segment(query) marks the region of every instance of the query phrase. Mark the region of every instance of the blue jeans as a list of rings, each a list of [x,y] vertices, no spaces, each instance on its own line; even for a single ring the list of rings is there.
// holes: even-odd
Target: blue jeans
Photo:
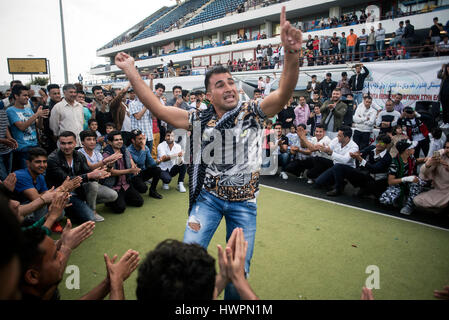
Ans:
[[[351,61],[354,61],[355,53],[355,46],[348,46],[347,49],[347,54],[346,59],[348,62],[349,58],[349,57],[352,51]]]
[[[284,152],[286,153],[280,153],[278,156],[278,164],[282,169],[282,171],[285,171],[285,169],[289,162],[290,157],[290,153],[288,152]]]
[[[0,180],[5,180],[7,176],[11,173],[12,169],[12,152],[6,154],[0,155]]]
[[[360,60],[365,57],[366,49],[366,45],[360,45],[359,48]]]
[[[233,202],[220,199],[205,190],[202,190],[193,206],[186,225],[183,242],[188,243],[196,243],[207,249],[210,242],[224,215],[226,223],[226,241],[228,241],[234,229],[238,227],[243,228],[245,239],[248,243],[245,265],[245,271],[248,276],[249,273],[250,263],[253,253],[256,229],[257,203],[249,201],[239,201]],[[240,299],[233,285],[229,284],[225,290],[225,300],[238,300]],[[200,227],[198,231],[191,228],[190,223],[199,223]]]
[[[86,201],[84,201],[80,199],[76,195],[72,195],[70,199],[71,206],[66,208],[66,212],[70,214],[75,219],[77,223],[81,224],[88,221],[93,221],[95,216],[93,211],[89,206]]]
[[[357,107],[361,102],[362,104],[363,98],[363,92],[359,92],[361,93],[353,93],[354,97],[354,102],[355,100]]]
[[[384,44],[384,40],[379,40],[381,41],[376,41],[376,49],[379,57],[382,57],[383,56]]]

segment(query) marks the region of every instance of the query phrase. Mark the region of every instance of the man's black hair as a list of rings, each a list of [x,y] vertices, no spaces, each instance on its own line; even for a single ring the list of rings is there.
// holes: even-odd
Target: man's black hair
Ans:
[[[35,266],[39,266],[42,264],[42,260],[45,254],[45,252],[40,249],[39,246],[45,239],[46,235],[45,231],[41,228],[31,228],[23,231],[23,246],[20,254],[21,268],[21,275],[20,282],[25,285],[25,274],[27,270],[31,267]]]
[[[96,140],[97,136],[97,135],[94,131],[90,130],[85,130],[80,133],[80,140],[83,141],[88,137],[94,137]]]
[[[259,93],[263,93],[262,92],[260,89],[256,88],[255,90],[254,88],[253,94]]]
[[[174,90],[176,89],[180,89],[182,92],[182,87],[178,85],[175,85],[174,87],[173,85],[172,92],[176,91]]]
[[[316,128],[320,128],[324,130],[325,130],[324,126],[322,124],[318,124],[315,126],[315,130]]]
[[[389,145],[391,143],[391,139],[389,135],[385,134],[380,134],[377,138],[377,140],[382,142],[386,144],[387,145]]]
[[[432,137],[435,139],[440,139],[442,136],[442,129],[438,127],[436,127],[432,129],[431,134],[432,132]]]
[[[12,90],[13,86],[18,85],[23,85],[22,82],[23,81],[17,80],[12,80],[10,83],[10,87]]]
[[[73,137],[76,141],[76,137],[75,133],[74,133],[70,131],[65,131],[61,133],[60,132],[59,138],[62,137]]]
[[[305,130],[307,127],[304,123],[300,123],[300,125],[299,123],[297,127],[301,127]]]
[[[107,135],[107,137],[108,141],[112,142],[113,141],[115,136],[118,135],[122,136],[122,133],[119,131],[115,130],[111,132]]]
[[[50,90],[55,89],[60,89],[60,86],[57,84],[49,84],[47,87],[47,91],[50,92]]]
[[[99,90],[103,91],[103,88],[100,86],[93,86],[92,89],[92,94],[95,94],[95,91]]]
[[[38,157],[43,156],[43,157],[47,157],[47,153],[45,149],[38,147],[37,147],[30,149],[28,152],[28,160],[31,161],[32,161]]]
[[[164,85],[161,83],[157,83],[155,86],[155,90],[160,89],[158,88],[162,88],[165,92],[166,88],[165,90],[165,85]]]
[[[348,137],[351,138],[353,133],[351,127],[345,126],[343,126],[339,128],[339,131],[343,131],[342,132],[344,136],[344,137]]]
[[[113,122],[108,122],[105,124],[105,128],[108,127],[113,127],[115,130],[116,126]]]
[[[92,118],[88,120],[88,125],[89,127],[91,123],[96,122],[98,125],[98,120],[96,119],[92,119]]]
[[[229,69],[226,68],[220,65],[221,66],[217,66],[206,72],[206,74],[204,84],[205,84],[206,92],[208,91],[209,87],[209,81],[211,76],[215,74],[221,74],[226,73],[231,74],[229,70]]]
[[[188,90],[182,90],[182,97],[184,98],[188,96],[189,92]]]
[[[28,91],[29,89],[28,87],[21,85],[16,85],[12,88],[11,93],[14,97],[15,95],[20,96],[21,92],[24,91]]]
[[[282,127],[282,123],[280,122],[276,122],[273,127],[280,126]]]
[[[188,244],[175,240],[168,239],[160,243],[153,251],[149,252],[147,256],[140,266],[138,272],[136,294],[137,300],[144,301],[167,300],[212,300],[215,284],[216,271],[215,270],[215,260],[209,255],[205,249],[197,244]]]

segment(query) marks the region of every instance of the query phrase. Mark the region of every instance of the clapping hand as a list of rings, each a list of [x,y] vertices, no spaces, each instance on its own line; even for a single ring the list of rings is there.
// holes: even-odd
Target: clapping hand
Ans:
[[[12,192],[14,191],[17,180],[15,173],[10,173],[5,179],[2,183],[8,190]]]
[[[66,246],[72,250],[78,247],[81,243],[92,235],[95,227],[95,222],[91,221],[88,221],[77,227],[72,229],[72,224],[69,218],[65,227],[63,230],[61,238],[61,244]]]

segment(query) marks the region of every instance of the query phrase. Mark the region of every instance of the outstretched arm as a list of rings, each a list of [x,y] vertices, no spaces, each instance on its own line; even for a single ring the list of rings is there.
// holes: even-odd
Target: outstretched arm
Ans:
[[[172,125],[177,128],[189,129],[188,112],[178,108],[171,108],[163,106],[160,101],[142,79],[134,65],[134,58],[123,52],[119,52],[115,58],[115,62],[118,67],[124,71],[140,100],[145,106],[155,117]]]
[[[286,105],[292,93],[296,86],[299,74],[299,58],[302,42],[302,35],[301,31],[294,28],[286,19],[286,10],[284,5],[282,8],[280,19],[281,31],[281,41],[285,52],[283,72],[280,79],[279,88],[264,99],[261,105],[261,107],[266,116],[271,117],[275,115],[281,111],[284,105]]]

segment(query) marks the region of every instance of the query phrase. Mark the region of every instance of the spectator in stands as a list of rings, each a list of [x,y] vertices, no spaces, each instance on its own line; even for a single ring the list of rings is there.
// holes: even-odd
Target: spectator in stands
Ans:
[[[346,77],[348,76],[346,71],[343,71],[341,75],[341,79],[337,84],[336,88],[337,88],[341,89],[342,97],[343,100],[345,100],[347,95],[351,93],[351,87],[349,81],[350,80]]]
[[[295,125],[291,124],[291,125],[288,132],[285,134],[288,140],[288,150],[290,153],[292,146],[298,146],[300,143],[300,141],[296,131],[297,131],[297,127]],[[292,158],[292,155],[290,155],[290,159]],[[290,160],[288,161],[290,162]]]
[[[437,76],[441,81],[439,95],[439,99],[441,103],[442,107],[442,117],[443,123],[441,127],[443,129],[448,129],[449,127],[449,63],[447,64],[443,64],[441,69],[438,71]]]
[[[367,56],[369,57],[374,55],[376,40],[375,34],[375,30],[374,26],[371,26],[369,36],[368,34],[367,49],[368,53]]]
[[[313,42],[313,46],[314,56],[317,57],[320,51],[320,41],[318,37],[319,36],[315,36]]]
[[[349,60],[349,56],[352,52],[351,60],[352,62],[354,61],[355,53],[355,49],[357,42],[357,35],[355,34],[353,29],[350,29],[350,33],[347,38],[347,50],[348,54],[346,56],[346,60]]]
[[[355,161],[350,154],[359,151],[357,144],[351,139],[352,135],[352,129],[344,126],[339,129],[337,137],[331,141],[328,147],[323,147],[319,150],[328,154],[331,158],[333,160],[334,166],[328,169],[317,178],[314,185],[319,188],[326,186],[333,185],[333,189],[325,194],[329,196],[338,196],[343,192],[344,186],[344,181],[341,173],[344,172],[344,166],[356,167]]]
[[[136,175],[131,178],[132,186],[140,193],[145,193],[148,189],[148,188],[145,182],[150,179],[152,179],[149,192],[149,196],[158,199],[162,199],[163,197],[156,190],[157,185],[161,176],[161,170],[151,155],[151,150],[145,145],[146,137],[140,130],[136,129],[131,131],[131,145],[127,148],[132,157],[133,161],[141,171]]]
[[[375,32],[376,47],[377,53],[380,59],[383,59],[383,54],[384,56],[383,50],[384,52],[385,33],[385,29],[383,28],[381,23],[378,24],[378,28]]]
[[[327,135],[332,139],[336,137],[338,129],[341,127],[344,116],[346,114],[347,106],[341,99],[341,90],[335,88],[332,92],[332,96],[330,100],[325,101],[320,110],[323,115],[322,123],[326,132],[327,130]]]
[[[355,112],[355,110],[357,106],[354,108],[354,102],[352,93],[348,93],[344,102],[347,106],[347,109],[343,119],[343,125],[347,126],[352,127],[353,121],[353,116]]]
[[[315,91],[320,89],[320,82],[317,82],[317,76],[312,74],[311,81],[309,81],[307,85],[306,90],[310,95],[309,98],[312,99],[313,99],[313,94]]]
[[[289,179],[285,171],[286,167],[288,163],[289,158],[288,147],[288,139],[282,132],[282,126],[280,123],[276,123],[274,127],[275,135],[275,141],[270,143],[270,149],[273,155],[278,157],[278,161],[279,167],[281,167],[280,177],[285,180]]]
[[[144,201],[141,195],[134,187],[131,181],[132,177],[140,173],[141,169],[135,164],[130,153],[123,144],[123,139],[121,133],[117,131],[113,131],[108,136],[108,145],[104,150],[103,157],[106,159],[116,153],[121,153],[122,157],[117,160],[110,172],[112,174],[104,181],[104,185],[115,190],[118,194],[117,200],[109,205],[113,212],[118,213],[123,213],[127,206],[141,207],[143,205]]]
[[[353,121],[355,125],[355,128],[353,136],[353,140],[358,146],[361,151],[369,145],[371,133],[373,132],[374,124],[376,123],[377,111],[372,106],[372,99],[370,96],[366,96],[361,104],[357,106],[357,108],[353,117]]]
[[[295,112],[295,108],[297,105],[292,96],[284,107],[284,109],[279,112],[278,116],[278,120],[281,122],[284,132],[290,129],[290,128],[293,124],[296,117]]]
[[[331,45],[332,49],[331,54],[334,55],[339,53],[339,45],[340,41],[339,36],[338,38],[336,31],[335,33],[334,31],[333,36],[330,40],[331,41]]]
[[[337,87],[337,82],[332,80],[332,75],[329,71],[327,74],[326,72],[326,76],[325,80],[321,82],[320,87],[320,94],[321,94],[323,98],[322,100],[323,102],[331,98],[333,90]]]
[[[403,44],[410,53],[412,50],[412,48],[409,48],[413,46],[415,39],[415,32],[414,27],[411,23],[410,25],[410,20],[406,20],[405,23],[404,33],[402,36],[402,37],[404,40],[404,44]]]
[[[321,109],[322,103],[319,97],[319,90],[315,90],[312,95],[312,99],[308,99],[307,103],[309,106],[311,111],[313,111],[316,105],[317,106]]]
[[[92,104],[92,114],[95,114],[94,118],[98,120],[98,130],[103,136],[106,132],[105,124],[109,122],[113,122],[112,115],[110,111],[110,107],[105,96],[103,89],[99,86],[92,87],[92,92],[94,96],[94,100]]]
[[[14,157],[13,168],[21,169],[26,167],[26,162],[28,155],[28,150],[38,146],[37,132],[35,122],[40,118],[48,116],[50,110],[39,107],[35,114],[31,108],[26,108],[29,99],[27,87],[18,84],[12,87],[11,93],[14,98],[14,105],[9,107],[6,111],[8,118],[12,136],[17,142],[18,146],[14,153]]]
[[[306,47],[308,49],[306,50],[313,51],[313,40],[311,35],[309,33],[308,38],[306,43]]]
[[[300,96],[299,99],[299,105],[294,109],[295,119],[293,124],[297,126],[302,123],[303,124],[307,124],[310,114],[310,109],[306,102],[306,98],[304,96]]]
[[[354,98],[356,105],[362,104],[364,83],[366,78],[369,74],[369,70],[362,64],[356,64],[355,67],[355,74],[351,76],[349,82],[351,86],[351,90],[354,96]],[[361,73],[362,68],[363,66],[364,73]]]
[[[264,97],[266,97],[270,94],[271,90],[272,87],[275,82],[279,80],[276,77],[276,73],[273,73],[275,79],[271,80],[270,76],[267,75],[266,78],[265,82]]]
[[[380,134],[384,133],[384,134],[393,132],[393,128],[396,126],[398,121],[401,116],[401,113],[400,113],[394,109],[394,102],[390,99],[388,99],[385,104],[385,109],[378,113],[376,121],[376,126],[380,128]]]
[[[391,142],[391,138],[385,134],[380,134],[377,139],[377,144],[369,146],[359,152],[351,153],[350,156],[359,162],[360,166],[355,169],[351,167],[347,166],[342,167],[340,172],[336,173],[342,175],[344,179],[348,180],[354,187],[360,187],[355,196],[361,196],[374,195],[378,199],[388,186],[388,182],[387,177],[392,159],[388,151],[388,147]]]
[[[195,94],[195,102],[191,103],[190,105],[191,107],[196,109],[197,110],[205,110],[207,109],[207,105],[203,102],[202,96],[202,92],[200,91],[196,91]],[[257,89],[253,90],[256,91]]]
[[[321,40],[320,46],[323,53],[323,55],[328,57],[330,55],[331,49],[332,46],[331,41],[327,35],[325,35]]]
[[[149,110],[138,100],[131,103],[129,107],[130,112],[131,124],[131,128],[140,130],[144,135],[146,139],[146,145],[151,151],[153,144],[153,121],[152,116]],[[159,97],[161,100],[162,92]],[[158,88],[156,88],[156,92],[158,92]]]
[[[437,44],[439,43],[441,39],[442,31],[444,31],[442,24],[438,22],[438,17],[434,17],[436,18],[433,18],[433,24],[430,28],[429,33],[429,37],[431,38],[431,42],[435,44]]]
[[[117,160],[123,156],[119,152],[104,160],[102,155],[99,151],[95,150],[97,144],[96,141],[96,133],[90,130],[80,132],[80,138],[83,148],[77,150],[84,155],[88,165],[91,170],[94,170],[98,168],[106,167],[110,169]],[[83,185],[86,195],[86,201],[89,206],[94,212],[97,222],[104,221],[104,218],[96,212],[96,204],[114,202],[118,196],[117,192],[101,184],[97,181],[91,181]]]
[[[413,202],[413,198],[420,194],[425,183],[417,177],[417,168],[416,161],[413,155],[415,153],[414,148],[417,143],[406,140],[397,141],[396,147],[398,151],[398,155],[393,159],[389,169],[388,178],[388,182],[389,186],[379,199],[382,204],[402,206],[400,213],[406,215],[410,215],[414,210],[415,206]]]
[[[403,20],[399,22],[399,27],[394,33],[394,35],[390,41],[390,45],[394,47],[399,43],[403,44],[403,39],[402,37],[404,33],[405,29]]]
[[[161,178],[163,182],[163,190],[169,190],[169,184],[172,178],[179,174],[178,179],[177,190],[182,193],[186,192],[184,185],[184,180],[187,168],[186,164],[184,164],[183,159],[184,154],[182,150],[180,145],[174,141],[174,134],[172,131],[168,130],[165,137],[165,141],[159,144],[157,153],[158,157],[156,162],[161,172]]]
[[[322,121],[322,117],[323,117],[320,110],[320,106],[319,105],[315,105],[313,108],[312,112],[310,113],[309,118],[307,121],[307,125],[310,125],[311,127],[311,132],[314,133],[317,125],[321,125]]]
[[[91,170],[84,155],[75,150],[76,142],[76,137],[74,133],[69,131],[64,131],[58,136],[59,148],[49,155],[46,176],[47,184],[51,187],[57,187],[63,184],[67,178],[81,180],[81,186],[74,190],[70,199],[71,206],[65,209],[68,215],[72,215],[74,219],[79,220],[81,223],[89,220],[94,221],[101,220],[101,218],[96,216],[93,211],[86,202],[86,194],[83,184],[93,180],[103,179],[111,174],[106,169],[100,168]]]
[[[394,110],[402,114],[403,110],[406,107],[401,103],[403,95],[401,93],[397,93],[394,97]]]
[[[300,130],[305,132],[306,136],[308,133],[306,124],[301,123],[296,127],[294,135],[288,135],[287,138],[289,137],[293,138],[288,140],[289,145],[288,148],[289,158],[288,163],[285,167],[285,172],[291,172],[301,178],[304,177],[303,172],[305,169],[297,163],[292,168],[290,165],[292,162],[297,160],[300,161],[305,160],[309,158],[312,152],[303,144],[301,144],[300,139],[297,132],[299,132],[297,128],[301,128]],[[299,167],[299,172],[298,170]]]
[[[347,53],[347,40],[345,36],[345,32],[343,32],[341,33],[340,42],[340,49],[339,53],[342,55],[346,55]],[[345,60],[347,60],[346,58]]]
[[[390,155],[394,158],[397,156],[398,152],[398,151],[396,148],[396,143],[399,141],[408,139],[408,136],[405,134],[403,132],[402,126],[398,125],[396,125],[393,129],[392,133],[388,135],[390,135],[392,139],[392,142],[390,148]]]
[[[443,37],[443,41],[439,42],[437,46],[436,47],[436,52],[438,56],[448,56],[449,54],[449,36],[446,34],[444,34]]]
[[[420,156],[421,149],[425,157],[428,154],[430,141],[428,136],[429,132],[427,127],[425,123],[421,120],[421,116],[415,112],[412,107],[407,106],[409,107],[405,107],[398,122],[398,124],[406,128],[406,133],[408,137],[411,141],[416,142],[414,146],[415,153],[414,156],[417,160]]]
[[[389,45],[386,50],[385,55],[385,59],[388,60],[395,60],[399,58],[400,57],[396,48],[396,46]]]
[[[447,191],[449,188],[449,141],[446,141],[443,149],[435,151],[431,157],[426,161],[425,165],[421,166],[419,176],[422,180],[431,181],[433,187],[430,191],[424,192],[414,197],[413,201],[416,206],[422,208],[436,212],[438,212],[447,207],[449,203],[449,199]]]
[[[433,57],[435,54],[435,45],[431,43],[431,39],[430,37],[426,37],[424,42],[419,51],[418,57],[420,58]]]

